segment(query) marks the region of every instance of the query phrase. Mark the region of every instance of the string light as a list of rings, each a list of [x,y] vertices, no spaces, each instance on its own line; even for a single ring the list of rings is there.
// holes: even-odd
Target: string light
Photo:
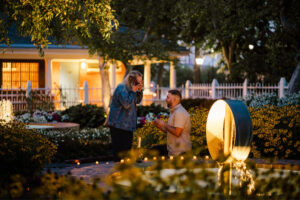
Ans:
[[[165,160],[165,156],[162,156],[161,159],[164,160]]]
[[[205,158],[205,160],[208,160],[209,158],[210,157],[206,155]]]
[[[106,162],[106,165],[110,164],[108,163],[110,162]]]
[[[193,159],[193,160],[197,160],[197,158],[194,154]]]
[[[97,161],[94,163],[97,165],[100,163]]]
[[[145,156],[144,161],[147,162],[148,160],[147,156],[146,158]]]
[[[124,159],[121,159],[120,162],[122,164],[125,162]]]
[[[153,160],[157,160],[157,157],[153,157]]]
[[[126,161],[129,162],[131,161],[130,158],[127,158]]]
[[[184,160],[184,156],[181,156],[180,159],[183,160]]]
[[[172,156],[170,156],[170,160],[173,160],[175,158]]]
[[[77,162],[78,167],[80,164],[80,162]]]

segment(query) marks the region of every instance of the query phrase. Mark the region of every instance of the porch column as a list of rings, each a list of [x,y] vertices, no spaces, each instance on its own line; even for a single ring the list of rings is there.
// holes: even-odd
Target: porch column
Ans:
[[[115,88],[116,82],[116,63],[112,63],[114,64],[110,64],[110,82],[111,90],[111,94],[113,94]]]
[[[173,62],[171,60],[170,65],[170,89],[172,89],[176,88],[176,72],[175,67]]]
[[[151,76],[151,62],[147,60],[146,62],[145,60],[144,69],[144,94],[151,94],[150,88]]]
[[[46,68],[46,87],[47,89],[51,89],[52,87],[52,59],[47,59]]]

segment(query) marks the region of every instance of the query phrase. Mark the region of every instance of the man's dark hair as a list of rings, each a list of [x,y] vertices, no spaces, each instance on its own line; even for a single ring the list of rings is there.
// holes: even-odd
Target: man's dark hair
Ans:
[[[169,90],[168,93],[170,93],[170,94],[178,96],[180,98],[180,102],[182,98],[181,92],[179,90],[173,89],[174,90]]]

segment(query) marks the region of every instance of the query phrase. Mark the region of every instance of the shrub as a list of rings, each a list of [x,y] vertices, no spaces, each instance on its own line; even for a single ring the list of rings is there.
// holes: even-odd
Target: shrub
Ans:
[[[47,112],[45,111],[36,110],[36,111],[32,113],[33,114],[27,112],[23,113],[20,113],[18,116],[16,113],[15,120],[16,120],[20,122],[27,123],[33,122],[38,123],[56,122],[60,122],[67,121],[69,117],[65,114],[66,115],[62,115],[60,111]]]
[[[201,109],[203,108],[207,109],[211,109],[210,108],[212,105],[216,100],[210,99],[202,99],[196,98],[198,99],[183,99],[181,102],[182,106],[187,110],[193,107],[197,107]]]
[[[250,156],[256,158],[292,159],[298,159],[300,154],[300,115],[299,104],[298,106],[270,107],[264,107],[256,109],[250,107],[249,109],[252,120],[253,132],[253,138]],[[206,122],[208,114],[208,109],[200,109],[195,107],[189,109],[191,120],[191,139],[194,153],[201,156],[209,154],[207,147],[206,136]],[[161,144],[166,143],[166,134],[156,128],[151,123],[147,123],[141,128],[137,129],[134,140],[136,145],[137,137],[140,136],[142,140],[141,144],[143,148],[148,148],[156,144]]]
[[[254,108],[249,108],[252,120],[253,131],[252,154],[253,158],[263,158],[267,157],[277,159],[299,159],[300,151],[300,105],[296,106],[285,106],[280,108],[275,106],[270,107],[264,107],[256,109]]]
[[[244,101],[247,106],[256,108],[270,106],[277,106],[279,107],[291,105],[299,105],[300,103],[300,91],[299,93],[295,93],[290,95],[286,95],[286,96],[282,98],[278,98],[278,95],[273,93],[269,94],[259,95],[248,95]]]
[[[196,107],[193,107],[188,110],[188,111],[190,115],[191,123],[191,134],[192,148],[194,152],[198,155],[202,155],[201,156],[209,154],[206,139],[206,123],[208,115],[208,109],[202,108],[204,109],[200,109]]]
[[[159,129],[154,126],[151,122],[146,122],[143,126],[143,127],[137,129],[134,135],[133,145],[136,146],[137,146],[137,137],[141,137],[141,147],[148,149],[154,145],[161,144],[166,144],[166,134]]]
[[[42,134],[55,144],[58,148],[53,161],[62,161],[70,159],[84,158],[96,156],[104,156],[108,155],[110,146],[110,139],[109,128],[100,127],[96,128],[91,129],[91,128],[82,129],[79,131],[70,130],[66,129],[63,131],[59,131],[43,132]]]
[[[100,126],[104,123],[105,119],[105,112],[103,107],[97,107],[96,105],[92,105],[90,104],[86,105],[78,104],[80,105],[72,106],[62,112],[63,115],[66,114],[69,116],[69,121],[72,122],[80,124],[80,128],[95,128]]]
[[[206,141],[206,121],[208,114],[208,110],[206,109],[200,109],[196,107],[193,107],[188,110],[189,114],[190,113],[192,129],[191,127],[191,140],[194,152],[200,155],[207,155],[208,153]],[[163,132],[159,129],[154,126],[151,122],[147,122],[142,128],[137,129],[136,133],[135,131],[134,145],[136,145],[137,137],[141,137],[141,145],[142,147],[147,149],[157,144],[166,144],[166,133]],[[163,119],[167,122],[167,118]]]
[[[47,139],[43,138],[41,134],[33,130],[26,129],[23,124],[15,123],[8,123],[10,124],[0,125],[0,164],[1,162],[0,169],[1,167],[0,174],[4,176],[9,176],[12,174],[19,174],[29,176],[35,173],[40,171],[43,167],[45,163],[50,161],[56,151],[56,146]]]

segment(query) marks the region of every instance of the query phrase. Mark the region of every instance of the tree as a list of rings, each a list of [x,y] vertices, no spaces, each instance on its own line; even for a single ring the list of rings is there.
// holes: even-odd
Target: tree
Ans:
[[[137,56],[143,59],[150,59],[155,58],[159,60],[169,60],[169,51],[176,51],[178,46],[177,41],[177,35],[172,31],[173,24],[168,14],[172,6],[172,1],[166,1],[162,0],[158,1],[137,0],[129,1],[121,0],[113,1],[112,7],[116,10],[116,18],[120,23],[120,29],[112,34],[109,41],[106,41],[104,37],[99,37],[96,30],[91,29],[91,38],[88,37],[82,38],[80,43],[87,46],[91,54],[98,54],[102,59],[99,65],[102,81],[102,92],[104,95],[104,106],[108,112],[108,105],[111,97],[107,69],[108,64],[116,61],[117,60],[122,61],[125,65],[127,67],[132,59]]]
[[[91,38],[90,29],[92,28],[97,30],[98,34],[107,40],[115,27],[117,27],[118,23],[113,15],[114,11],[110,6],[110,0],[97,1],[97,0],[82,1],[78,0],[67,1],[63,0],[16,0],[12,1],[8,0],[0,0],[1,7],[0,10],[0,42],[5,43],[9,45],[12,41],[9,35],[9,31],[13,25],[15,25],[20,36],[27,36],[31,37],[31,41],[41,50],[51,43],[51,37],[57,43],[70,43],[74,44],[77,39],[81,37]]]
[[[202,1],[196,0],[180,0],[178,8],[179,10],[183,8],[187,12],[179,12],[181,20],[177,20],[177,27],[182,26],[181,34],[182,38],[186,43],[194,45],[208,51],[212,49],[216,52],[221,52],[226,66],[230,73],[231,80],[235,81],[250,77],[254,79],[260,75],[264,75],[269,80],[274,79],[275,75],[281,76],[273,72],[275,68],[280,73],[284,72],[285,74],[290,76],[292,67],[294,62],[291,55],[295,52],[295,42],[297,38],[289,36],[280,23],[280,19],[279,15],[280,7],[277,1],[266,0],[262,1],[258,0],[251,0],[247,1],[237,0],[206,0]],[[296,8],[300,8],[294,2],[295,8],[292,12],[292,16],[299,16]],[[253,45],[254,49],[250,50],[248,45]]]
[[[300,5],[299,1],[293,1],[281,0],[280,3],[281,10],[280,11],[280,18],[283,25],[293,36],[296,40],[297,53],[296,58],[297,62],[298,62],[296,67],[291,78],[289,85],[289,93],[296,93],[300,91],[300,15],[299,13]]]

